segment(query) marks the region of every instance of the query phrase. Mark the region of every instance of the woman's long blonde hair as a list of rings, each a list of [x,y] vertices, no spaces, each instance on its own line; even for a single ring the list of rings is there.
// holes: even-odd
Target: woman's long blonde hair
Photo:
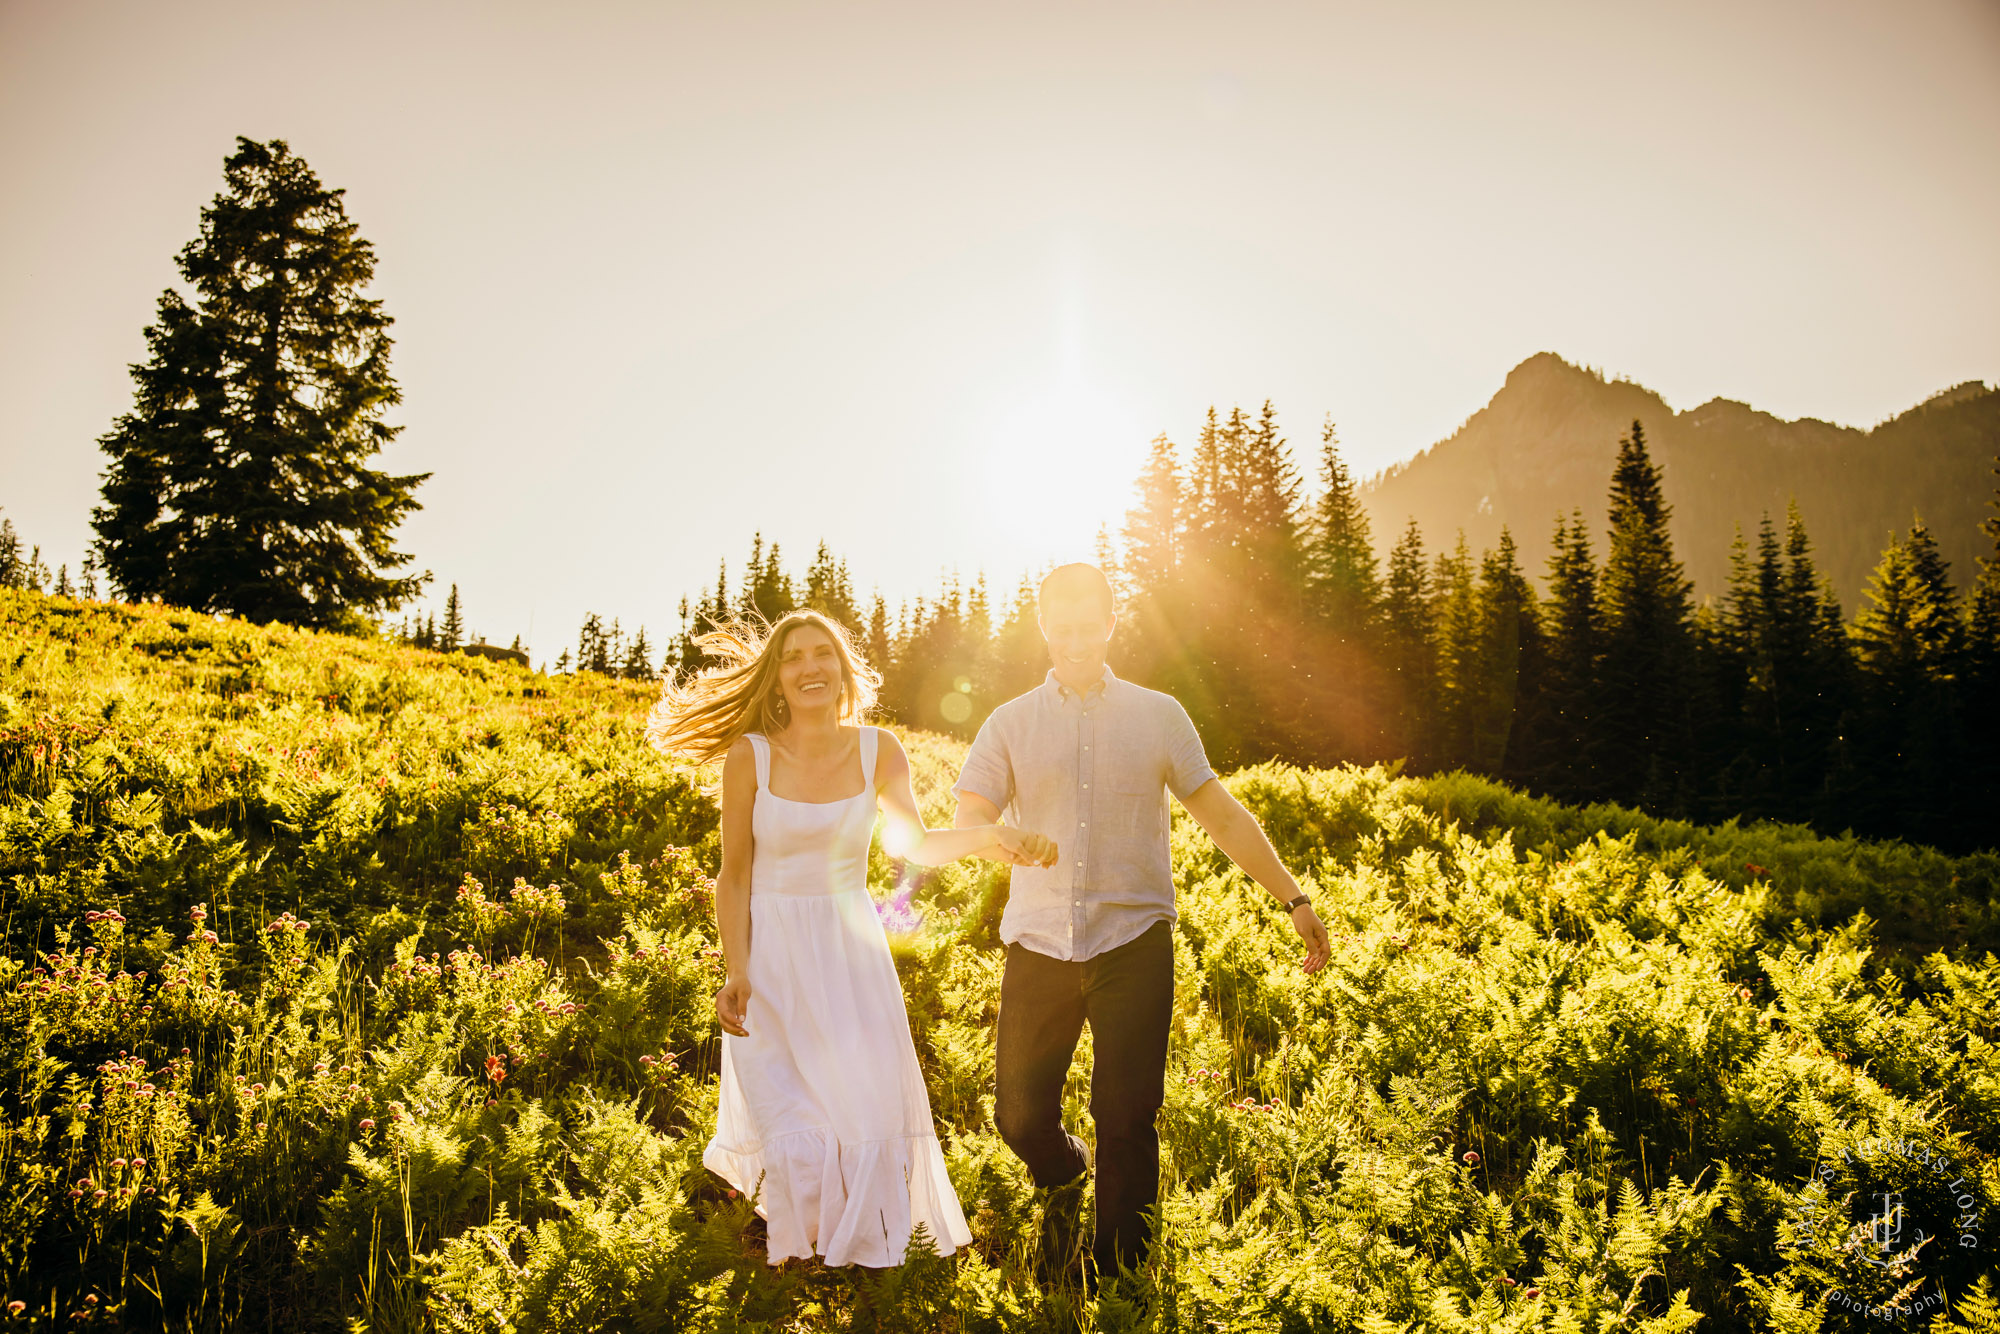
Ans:
[[[739,738],[752,732],[777,733],[790,721],[779,680],[779,668],[785,640],[793,630],[808,626],[822,630],[832,641],[843,671],[836,718],[843,724],[860,723],[873,708],[881,682],[880,674],[862,659],[844,626],[818,611],[802,609],[787,613],[774,624],[765,627],[741,621],[719,626],[693,640],[710,656],[724,660],[722,665],[703,671],[683,685],[669,680],[648,716],[644,735],[655,748],[705,764],[720,760]]]

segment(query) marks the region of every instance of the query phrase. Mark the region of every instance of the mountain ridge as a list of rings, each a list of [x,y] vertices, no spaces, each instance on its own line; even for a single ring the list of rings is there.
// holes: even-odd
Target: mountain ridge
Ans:
[[[1388,548],[1415,517],[1431,550],[1450,547],[1461,530],[1474,551],[1496,545],[1503,525],[1511,531],[1530,575],[1541,576],[1556,518],[1579,508],[1591,525],[1602,557],[1608,482],[1620,439],[1640,420],[1674,512],[1675,545],[1699,596],[1719,595],[1726,587],[1731,544],[1738,526],[1752,542],[1762,513],[1782,525],[1787,503],[1796,498],[1822,569],[1851,615],[1891,534],[1907,531],[1913,514],[1922,514],[1963,588],[1990,547],[1978,530],[1994,492],[1992,471],[2000,448],[2000,391],[1982,381],[1961,381],[1867,430],[1806,417],[1788,420],[1721,395],[1678,413],[1654,390],[1627,378],[1613,378],[1544,350],[1512,367],[1499,390],[1451,435],[1367,480],[1360,491],[1379,547]]]

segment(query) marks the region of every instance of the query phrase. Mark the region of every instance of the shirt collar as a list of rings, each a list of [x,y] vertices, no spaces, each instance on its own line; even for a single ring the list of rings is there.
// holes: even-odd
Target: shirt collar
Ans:
[[[1085,698],[1100,697],[1107,695],[1109,686],[1118,680],[1107,662],[1104,667],[1100,679],[1087,690]],[[1066,702],[1073,697],[1071,692],[1058,678],[1053,668],[1046,673],[1045,684],[1056,696],[1059,702]]]

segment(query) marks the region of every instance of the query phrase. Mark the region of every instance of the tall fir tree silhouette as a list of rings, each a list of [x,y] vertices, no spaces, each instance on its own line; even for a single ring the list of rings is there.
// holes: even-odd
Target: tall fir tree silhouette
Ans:
[[[465,625],[458,587],[454,582],[450,587],[445,610],[445,617],[439,647],[448,652],[458,649],[463,643],[465,636]]]
[[[1980,561],[1969,610],[1964,699],[1967,748],[1971,758],[1971,781],[1962,807],[1977,804],[1989,810],[2000,804],[2000,486],[1991,501],[1994,511],[1980,527],[1992,546]],[[2000,458],[1996,458],[1995,475],[2000,478]]]
[[[854,634],[862,629],[851,578],[845,561],[835,559],[827,543],[822,539],[807,572],[801,605],[822,612]]]
[[[1535,743],[1531,782],[1549,793],[1573,801],[1595,800],[1601,792],[1599,717],[1599,671],[1603,648],[1603,622],[1598,596],[1598,576],[1588,526],[1580,512],[1573,512],[1569,520],[1557,519],[1546,575],[1546,666],[1543,686],[1544,728]]]
[[[1431,767],[1437,754],[1435,705],[1437,667],[1431,577],[1421,529],[1413,517],[1390,553],[1380,619],[1380,650],[1390,709],[1395,716],[1390,748],[1411,760],[1420,769]]]
[[[1360,502],[1355,481],[1339,451],[1336,429],[1330,416],[1322,427],[1321,474],[1322,489],[1312,515],[1307,550],[1308,585],[1315,617],[1338,637],[1353,639],[1367,635],[1373,627],[1381,591],[1368,517]]]
[[[1606,789],[1614,798],[1664,813],[1685,813],[1694,797],[1691,587],[1674,552],[1669,527],[1671,508],[1664,499],[1659,471],[1648,454],[1642,423],[1636,420],[1621,442],[1612,480],[1609,515],[1610,542],[1599,590],[1604,619],[1601,728]]]
[[[1480,771],[1523,782],[1545,720],[1546,647],[1537,595],[1519,565],[1518,551],[1510,532],[1503,526],[1497,548],[1482,555],[1479,590],[1480,607],[1479,692],[1473,708],[1472,762]]]
[[[1433,700],[1437,749],[1431,763],[1438,768],[1463,768],[1474,763],[1473,738],[1475,719],[1485,691],[1481,671],[1482,621],[1475,563],[1461,531],[1453,551],[1436,556],[1431,574],[1435,671]]]
[[[1860,824],[1876,833],[1899,833],[1920,841],[1949,844],[1959,838],[1957,791],[1964,759],[1959,690],[1966,664],[1966,627],[1960,600],[1934,538],[1919,518],[1904,539],[1890,544],[1868,585],[1868,603],[1856,618],[1852,631],[1867,705],[1863,768],[1873,778]]]
[[[394,529],[418,505],[414,490],[429,474],[391,475],[368,465],[401,431],[384,417],[401,396],[389,369],[391,318],[363,291],[373,276],[374,252],[345,213],[342,190],[329,190],[285,142],[241,139],[224,165],[225,188],[202,213],[200,234],[176,259],[193,302],[172,288],[161,294],[155,323],[147,327],[148,360],[133,366],[135,404],[98,443],[109,460],[92,522],[104,572],[123,596],[312,627],[351,628],[416,596],[429,575],[393,575],[410,557],[394,549]]]

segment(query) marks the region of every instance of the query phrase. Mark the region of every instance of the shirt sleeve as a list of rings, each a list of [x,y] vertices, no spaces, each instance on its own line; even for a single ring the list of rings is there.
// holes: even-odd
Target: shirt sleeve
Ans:
[[[1169,699],[1168,716],[1163,720],[1167,766],[1167,785],[1175,798],[1184,801],[1202,786],[1216,776],[1206,757],[1202,742],[1185,708],[1176,700]]]
[[[959,778],[951,789],[954,795],[975,795],[987,800],[998,810],[1005,811],[1012,800],[1015,788],[1008,747],[1002,737],[998,712],[989,716],[981,726],[964,760]]]

